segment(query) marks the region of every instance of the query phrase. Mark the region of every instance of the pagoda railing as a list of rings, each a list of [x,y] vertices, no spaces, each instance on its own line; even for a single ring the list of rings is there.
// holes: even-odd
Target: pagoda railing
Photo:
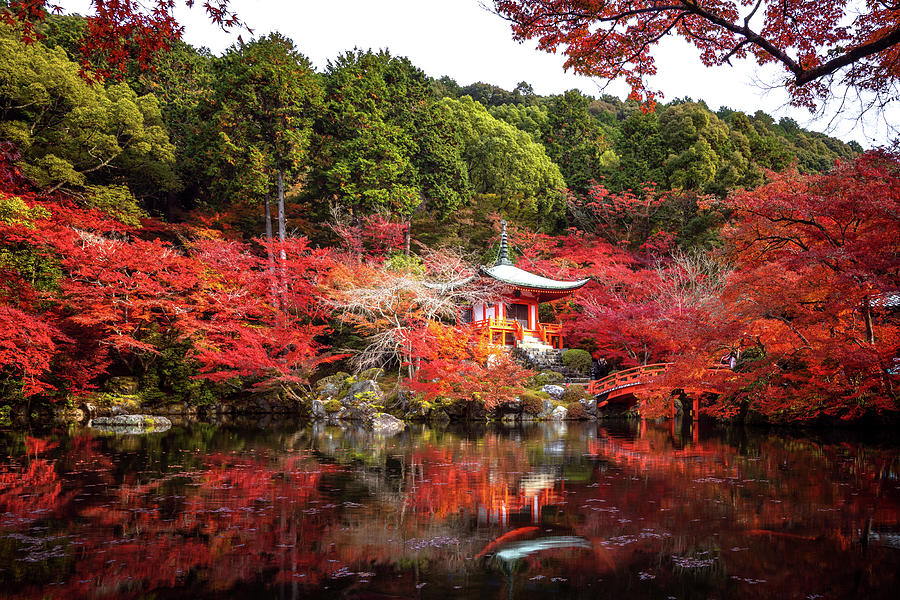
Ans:
[[[491,343],[494,343],[494,334],[499,333],[505,338],[506,333],[511,333],[517,341],[521,341],[524,336],[524,330],[518,322],[514,320],[494,318],[489,318],[471,322],[471,326],[477,329],[484,329]],[[502,339],[502,343],[505,343],[505,339]]]
[[[545,343],[557,348],[562,348],[563,346],[562,326],[557,323],[542,323],[538,322],[537,327],[538,337]]]
[[[532,332],[540,340],[557,348],[562,348],[562,325],[553,323],[542,323],[538,322],[535,330],[529,330],[516,320],[497,318],[487,318],[471,322],[469,325],[477,329],[483,329],[492,342],[495,333],[512,333],[517,342],[522,342],[527,332]]]

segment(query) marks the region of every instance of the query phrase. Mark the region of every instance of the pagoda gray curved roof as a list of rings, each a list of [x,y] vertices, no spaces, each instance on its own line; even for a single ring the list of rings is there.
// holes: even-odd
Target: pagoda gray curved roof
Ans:
[[[482,273],[503,283],[519,287],[550,291],[566,291],[578,289],[586,284],[589,279],[570,281],[555,280],[526,271],[511,264],[504,264],[500,263],[490,267],[482,267]]]

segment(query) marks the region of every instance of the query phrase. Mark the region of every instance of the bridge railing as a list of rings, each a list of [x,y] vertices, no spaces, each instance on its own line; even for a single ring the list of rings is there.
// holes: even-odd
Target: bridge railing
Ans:
[[[658,363],[656,364],[646,365],[617,372],[599,380],[592,380],[587,387],[587,392],[592,395],[597,395],[605,393],[621,387],[636,385],[647,381],[665,373],[673,363]]]

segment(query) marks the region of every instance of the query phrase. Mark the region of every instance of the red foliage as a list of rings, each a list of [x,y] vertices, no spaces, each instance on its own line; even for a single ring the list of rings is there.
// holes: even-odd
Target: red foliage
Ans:
[[[174,17],[175,0],[152,0],[148,6],[136,0],[92,0],[94,14],[86,16],[86,30],[81,40],[81,49],[83,64],[103,77],[123,73],[131,62],[135,62],[142,68],[149,68],[155,55],[169,48],[172,41],[180,38],[183,28]],[[45,0],[9,0],[7,11],[0,11],[0,21],[21,26],[24,40],[31,41],[40,38],[34,27],[46,18],[47,12],[60,13],[63,8]],[[211,21],[224,29],[243,26],[237,14],[229,9],[229,0],[205,0],[201,5]],[[195,0],[183,0],[186,6],[193,7]],[[98,70],[97,65],[104,65]]]
[[[343,250],[351,257],[357,259],[376,260],[382,260],[392,253],[403,249],[409,224],[401,222],[395,222],[385,215],[375,214],[361,217],[355,222],[343,219],[338,219],[330,226],[340,240]]]
[[[798,0],[701,0],[594,0],[586,3],[567,0],[494,0],[498,13],[511,21],[515,38],[520,40],[537,38],[541,49],[552,52],[560,48],[567,57],[565,65],[577,73],[607,79],[623,77],[632,88],[631,97],[652,102],[657,94],[646,87],[646,78],[657,73],[653,52],[657,44],[669,34],[685,38],[699,50],[702,63],[710,67],[736,59],[751,57],[759,64],[778,63],[786,72],[785,82],[795,105],[814,107],[816,99],[827,99],[833,89],[829,84],[836,75],[848,86],[877,93],[891,93],[900,75],[897,58],[900,39],[900,13],[895,4],[872,1],[857,3]]]
[[[524,382],[532,373],[517,365],[505,351],[499,351],[492,347],[484,336],[468,328],[455,328],[432,322],[422,328],[410,333],[409,345],[417,368],[414,378],[407,381],[409,388],[418,392],[424,392],[429,400],[440,398],[452,401],[475,402],[490,410],[499,404],[513,399],[524,390]]]
[[[252,253],[246,245],[235,242],[204,241],[197,243],[193,257],[202,272],[198,285],[186,300],[189,304],[179,320],[179,325],[186,335],[194,339],[205,377],[215,380],[263,374],[268,374],[267,382],[273,379],[288,382],[304,381],[314,367],[328,358],[321,353],[325,348],[314,339],[325,332],[325,327],[314,323],[322,308],[317,301],[317,277],[330,269],[330,257],[326,251],[310,249],[304,238],[293,238],[281,243],[272,241],[272,255],[285,257],[270,265],[264,257]]]
[[[92,389],[94,381],[115,363],[137,372],[158,354],[157,340],[191,340],[205,377],[217,380],[238,376],[252,376],[267,381],[302,381],[318,363],[327,360],[315,338],[325,331],[317,322],[323,315],[318,299],[318,278],[330,268],[329,252],[309,248],[304,238],[276,244],[271,255],[280,257],[271,263],[245,244],[206,239],[184,248],[159,239],[143,240],[138,235],[150,232],[167,232],[164,223],[149,222],[141,231],[133,231],[105,215],[78,207],[71,199],[59,194],[49,198],[38,195],[7,161],[0,161],[0,176],[6,187],[0,193],[0,200],[13,208],[13,214],[0,222],[0,251],[28,257],[29,261],[55,265],[58,274],[52,284],[39,292],[14,262],[3,262],[4,276],[0,282],[0,367],[6,376],[23,380],[26,396],[59,388],[76,393]]]
[[[896,361],[900,353],[900,320],[897,315],[896,294],[900,287],[900,231],[897,227],[897,216],[900,212],[900,156],[881,151],[866,153],[853,162],[840,164],[828,175],[771,174],[771,183],[754,191],[741,193],[731,200],[738,219],[727,234],[738,269],[725,295],[734,319],[743,324],[741,333],[747,345],[766,355],[748,366],[743,382],[755,384],[738,396],[760,412],[781,419],[804,419],[826,414],[852,420],[865,414],[899,410]]]

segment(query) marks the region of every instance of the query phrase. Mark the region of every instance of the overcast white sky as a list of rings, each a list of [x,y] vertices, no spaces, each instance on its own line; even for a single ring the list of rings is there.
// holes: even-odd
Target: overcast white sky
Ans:
[[[482,81],[512,90],[520,80],[529,82],[540,95],[555,94],[574,88],[595,96],[605,92],[624,98],[628,87],[617,81],[600,91],[605,82],[566,73],[562,70],[563,57],[537,51],[532,43],[514,43],[508,23],[483,8],[478,0],[232,0],[234,10],[257,35],[277,30],[293,40],[300,51],[311,59],[316,69],[323,70],[328,60],[353,47],[378,49],[387,47],[392,54],[405,56],[431,76],[449,75],[462,85]],[[863,124],[854,119],[840,119],[829,128],[829,118],[814,120],[807,111],[786,106],[787,95],[780,89],[766,89],[779,78],[779,71],[771,66],[761,69],[749,61],[735,62],[734,67],[705,68],[700,62],[695,48],[673,37],[656,50],[658,73],[650,83],[664,94],[665,100],[686,97],[705,101],[714,111],[723,105],[752,114],[761,109],[777,118],[788,115],[809,129],[827,132],[846,141],[855,140],[865,147],[887,143],[891,137],[884,122],[900,124],[900,109],[895,102],[889,118],[869,119]],[[238,33],[249,39],[247,31],[223,32],[210,23],[201,8],[188,9],[178,2],[177,16],[185,27],[184,39],[195,46],[205,46],[218,54],[236,41]],[[57,0],[67,12],[89,13],[88,0]]]

